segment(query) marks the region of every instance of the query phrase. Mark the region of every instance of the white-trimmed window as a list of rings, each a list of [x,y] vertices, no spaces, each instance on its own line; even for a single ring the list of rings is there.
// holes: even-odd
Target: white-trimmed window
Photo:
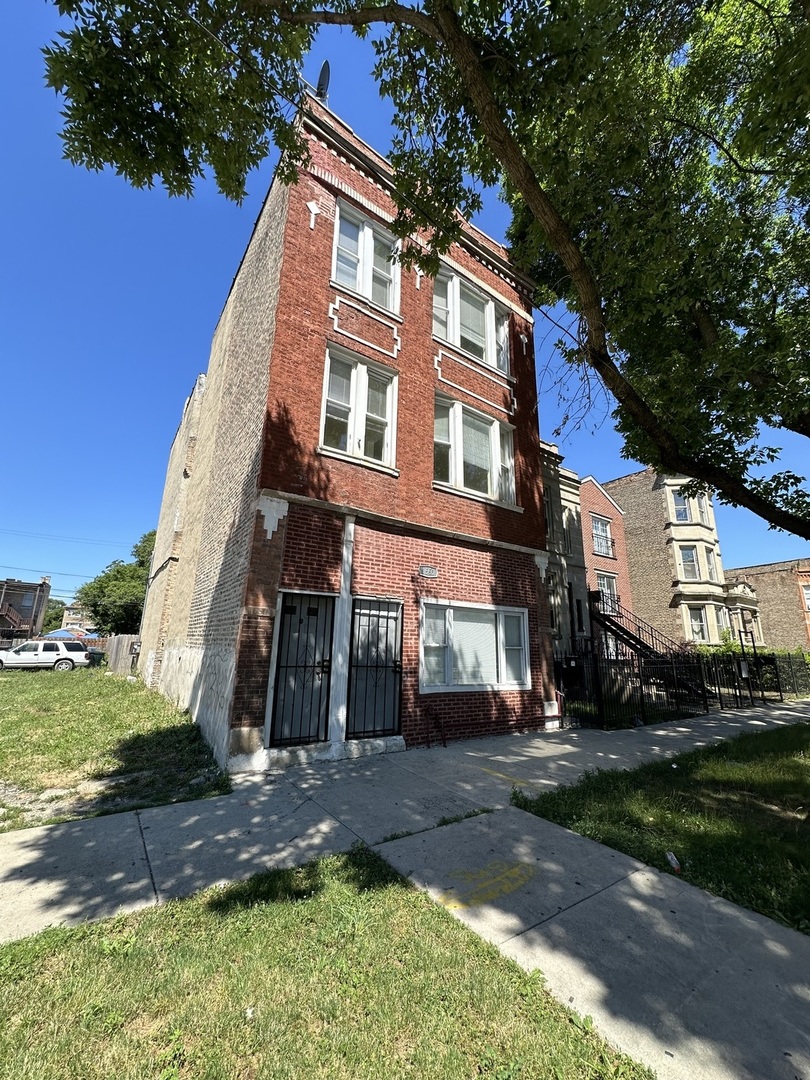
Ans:
[[[802,585],[802,589],[804,602],[805,610],[810,611],[810,585]]]
[[[436,400],[434,419],[434,482],[509,504],[515,504],[514,454],[512,430],[490,417],[469,409],[458,402],[443,398]]]
[[[701,606],[689,606],[687,610],[688,614],[691,640],[698,642],[708,642],[709,638],[705,607]]]
[[[613,541],[611,535],[611,524],[609,519],[603,518],[592,514],[592,533],[594,554],[611,557],[613,556]]]
[[[705,494],[699,494],[697,497],[697,503],[699,519],[702,524],[706,525],[710,524],[709,516],[708,501]]]
[[[679,490],[674,490],[673,495],[675,521],[680,522],[692,522],[692,517],[689,501],[685,495]]]
[[[596,572],[596,587],[600,594],[600,602],[602,611],[609,614],[617,611],[619,604],[619,600],[616,575],[608,574]]]
[[[508,311],[483,292],[449,271],[441,269],[434,281],[433,310],[433,335],[450,343],[484,363],[509,373]]]
[[[526,609],[425,601],[422,605],[422,630],[420,637],[422,648],[420,688],[422,692],[494,689],[529,689],[531,685],[528,649],[528,617]]]
[[[394,436],[397,375],[393,372],[341,350],[330,349],[327,359],[321,431],[321,448],[393,467],[395,457],[395,440]]]
[[[705,554],[707,570],[709,581],[716,583],[718,582],[718,573],[714,550],[707,547],[705,550]]]
[[[687,581],[696,581],[700,579],[698,556],[696,546],[690,545],[685,545],[680,547],[680,554],[682,569],[682,580]]]
[[[728,610],[725,605],[716,605],[716,618],[719,632],[722,633],[731,630],[731,624]]]
[[[391,311],[396,311],[398,307],[399,266],[394,257],[398,242],[377,224],[340,202],[337,209],[333,263],[333,280],[364,296],[377,305]]]

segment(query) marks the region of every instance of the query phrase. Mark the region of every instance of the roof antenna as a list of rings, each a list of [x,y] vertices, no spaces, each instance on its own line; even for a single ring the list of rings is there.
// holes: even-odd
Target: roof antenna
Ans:
[[[328,91],[330,76],[330,66],[328,60],[325,60],[322,65],[319,76],[315,92],[316,98],[326,105],[328,102]]]

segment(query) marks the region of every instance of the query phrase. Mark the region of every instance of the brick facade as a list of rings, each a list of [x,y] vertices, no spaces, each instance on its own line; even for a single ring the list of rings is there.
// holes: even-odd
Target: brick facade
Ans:
[[[589,591],[598,589],[597,574],[605,574],[615,579],[617,595],[622,606],[630,611],[634,611],[625,529],[625,516],[622,508],[593,477],[587,477],[582,480],[580,487],[582,538]],[[605,543],[601,535],[594,535],[594,518],[607,522],[609,529],[609,542]]]
[[[299,724],[299,698],[284,712],[281,677],[276,655],[288,645],[283,633],[307,634],[307,610],[320,612],[318,597],[327,597],[332,614],[331,665],[314,664],[301,676],[329,688],[328,742],[308,749],[325,757],[425,743],[440,735],[451,738],[540,726],[555,712],[544,574],[546,559],[531,310],[531,285],[510,268],[505,250],[471,226],[444,261],[449,280],[484,305],[490,341],[508,342],[509,371],[496,366],[489,343],[488,363],[433,334],[433,279],[393,262],[387,306],[336,281],[336,237],[341,216],[359,228],[356,251],[373,232],[375,244],[394,215],[391,166],[313,100],[303,122],[311,157],[296,186],[271,188],[217,329],[200,409],[188,485],[177,479],[190,439],[181,437],[170,461],[157,545],[178,559],[148,599],[140,666],[152,683],[192,710],[220,759],[234,768],[255,768],[291,758],[286,746],[308,743],[309,735],[274,736],[273,716]],[[401,736],[346,748],[349,650],[355,597],[377,598],[402,607]],[[440,691],[419,683],[423,601],[483,605],[499,672],[524,672],[493,689],[468,685]],[[491,497],[434,480],[434,413],[437,401],[453,413],[456,432],[478,431],[475,453],[488,455]],[[359,393],[364,379],[386,398],[385,457],[362,456],[347,434],[371,406]],[[346,426],[345,444],[327,443],[325,421],[333,358],[352,379],[350,398],[329,406]],[[303,612],[297,629],[283,630],[291,610]],[[459,476],[462,447],[457,440],[450,452]],[[358,447],[374,426],[352,429]],[[183,532],[174,526],[183,491]],[[521,623],[526,641],[506,642]],[[311,597],[295,609],[295,596]],[[426,565],[436,577],[419,576]]]
[[[774,648],[810,650],[810,559],[802,559],[731,569],[726,571],[727,580],[737,583],[748,583],[756,593],[762,625],[762,634],[767,645]]]

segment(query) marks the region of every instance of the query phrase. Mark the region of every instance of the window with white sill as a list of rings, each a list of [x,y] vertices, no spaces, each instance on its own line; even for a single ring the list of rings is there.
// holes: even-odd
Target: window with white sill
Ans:
[[[399,266],[395,259],[397,241],[376,223],[342,204],[338,203],[333,261],[333,280],[364,296],[378,306],[394,312],[398,309]]]
[[[394,372],[377,366],[343,351],[330,350],[327,360],[321,431],[321,447],[350,456],[393,467],[395,459],[394,434],[397,378]]]
[[[434,482],[504,503],[515,504],[515,486],[513,440],[512,430],[492,418],[447,399],[436,399],[434,419]]]
[[[805,610],[810,611],[810,585],[803,585],[802,587]]]
[[[423,692],[484,689],[529,689],[531,685],[528,649],[528,622],[526,609],[425,601],[422,606],[421,659],[420,688]]]
[[[697,497],[697,503],[699,519],[702,524],[706,525],[710,525],[709,512],[709,507],[708,500],[705,494],[699,494]]]
[[[679,489],[673,492],[674,513],[676,522],[692,522],[691,506],[688,499]]]
[[[611,535],[611,525],[610,520],[591,514],[592,526],[593,549],[595,554],[609,557],[613,555],[613,541]]]
[[[433,336],[450,343],[484,363],[506,373],[510,371],[508,339],[509,316],[507,311],[485,293],[469,284],[457,275],[442,269],[434,280],[433,311]]]
[[[699,566],[696,546],[680,546],[680,554],[682,569],[682,580],[687,581],[696,581],[700,579]]]

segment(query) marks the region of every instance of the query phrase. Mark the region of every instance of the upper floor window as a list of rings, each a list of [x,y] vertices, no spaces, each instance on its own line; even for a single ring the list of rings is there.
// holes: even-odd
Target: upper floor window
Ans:
[[[711,582],[718,582],[718,577],[717,567],[714,550],[710,548],[706,548],[705,553],[708,577]]]
[[[550,539],[554,538],[555,533],[554,522],[553,504],[550,491],[545,491],[543,501],[546,538]]]
[[[697,503],[699,519],[702,524],[710,525],[709,516],[708,500],[705,494],[699,494],[697,497]]]
[[[321,443],[323,447],[355,457],[393,466],[394,460],[394,420],[396,385],[395,373],[343,352],[329,351],[324,393]]]
[[[340,203],[337,214],[333,276],[334,280],[369,299],[378,306],[393,311],[397,310],[398,267],[393,258],[396,248],[396,240],[378,225]]]
[[[680,552],[683,575],[682,573],[683,580],[690,581],[698,581],[700,576],[697,550],[696,546],[680,546]]]
[[[673,498],[675,513],[675,520],[678,522],[691,522],[692,518],[689,500],[685,497],[679,489],[673,492]]]
[[[433,311],[433,332],[435,336],[451,343],[486,364],[508,373],[509,369],[508,329],[509,321],[508,312],[488,296],[449,271],[441,270],[434,281]]]
[[[513,440],[512,430],[489,417],[469,409],[454,401],[439,399],[435,404],[434,427],[434,481],[505,503],[515,504],[515,490]]]
[[[802,585],[802,589],[804,602],[805,610],[810,611],[810,585]]]
[[[611,537],[611,531],[610,520],[592,515],[592,532],[594,552],[596,554],[606,556],[613,556],[614,552],[614,543]]]
[[[528,628],[527,611],[522,609],[425,602],[423,606],[421,683],[423,690],[475,690],[500,688],[527,689],[531,684],[528,650]]]

